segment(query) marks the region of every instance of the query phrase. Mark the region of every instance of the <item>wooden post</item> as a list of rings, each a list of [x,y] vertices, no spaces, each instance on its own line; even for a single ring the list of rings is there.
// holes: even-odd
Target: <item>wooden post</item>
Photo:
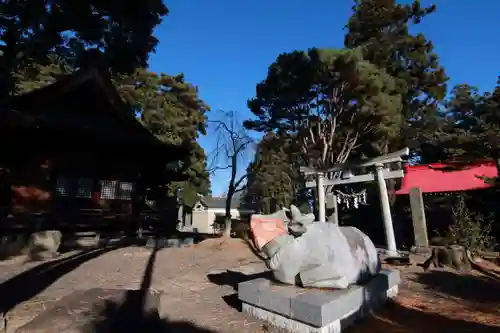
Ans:
[[[409,194],[410,204],[412,216],[414,235],[415,245],[416,249],[427,249],[429,245],[427,230],[426,220],[425,215],[425,211],[422,193],[420,188],[414,187],[409,190]]]

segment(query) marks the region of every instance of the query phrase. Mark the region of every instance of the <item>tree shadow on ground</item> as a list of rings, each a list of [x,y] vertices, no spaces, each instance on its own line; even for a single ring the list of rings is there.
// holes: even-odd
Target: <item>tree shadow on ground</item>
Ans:
[[[42,263],[17,275],[10,279],[0,284],[0,314],[6,313],[18,305],[28,300],[37,295],[55,282],[55,281],[84,263],[123,246],[116,243],[116,245],[85,251],[63,258]]]
[[[102,310],[98,311],[97,317],[82,328],[82,333],[135,333],[139,332],[158,333],[174,333],[178,332],[195,333],[217,333],[208,329],[202,328],[186,321],[171,321],[167,318],[161,318],[158,309],[161,305],[160,295],[150,290],[155,262],[158,251],[160,248],[158,239],[146,266],[141,285],[139,290],[128,290],[122,302],[112,301],[106,301]]]
[[[81,329],[82,333],[113,333],[117,332],[124,333],[135,333],[139,332],[156,333],[175,333],[179,332],[194,333],[215,333],[215,331],[203,328],[186,321],[171,321],[167,318],[161,318],[157,310],[144,308],[143,299],[147,295],[140,290],[127,292],[124,302],[120,303],[113,301],[106,301],[103,310],[99,311],[98,318],[87,324]]]
[[[471,332],[494,333],[500,331],[500,327],[487,324],[466,321],[447,317],[442,314],[430,313],[421,310],[405,307],[395,302],[391,301],[380,310],[376,312],[373,316],[363,319],[344,331],[347,333],[417,333],[460,333]]]
[[[416,273],[416,280],[417,282],[424,285],[428,288],[437,292],[450,296],[459,298],[466,301],[482,303],[493,303],[498,304],[500,301],[500,282],[491,278],[480,276],[475,276],[467,274],[459,274],[447,271],[436,271],[438,270],[424,273]]]
[[[219,286],[228,286],[232,287],[236,292],[237,290],[238,284],[244,282],[255,279],[260,278],[273,279],[272,272],[268,271],[263,272],[254,274],[244,274],[240,272],[231,271],[227,270],[229,271],[219,273],[211,274],[207,274],[207,278],[210,282]]]
[[[241,302],[238,297],[238,284],[244,282],[259,278],[273,279],[272,272],[268,271],[254,274],[247,275],[240,272],[228,271],[214,274],[208,274],[207,278],[210,282],[219,286],[229,286],[233,288],[236,292],[232,294],[224,296],[222,298],[226,304],[235,309],[241,312],[242,310],[242,306]]]

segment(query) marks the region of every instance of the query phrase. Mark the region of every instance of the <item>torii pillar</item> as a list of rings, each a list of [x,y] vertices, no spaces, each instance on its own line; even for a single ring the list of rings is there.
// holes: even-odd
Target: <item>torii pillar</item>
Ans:
[[[380,201],[385,232],[387,249],[390,256],[399,256],[397,249],[392,219],[388,194],[385,180],[393,178],[402,178],[404,174],[403,170],[396,170],[392,171],[385,167],[386,164],[402,161],[402,156],[409,155],[409,149],[405,148],[396,152],[371,159],[358,163],[349,163],[339,164],[327,169],[322,170],[305,167],[300,168],[301,172],[308,174],[313,174],[317,176],[317,181],[306,182],[306,188],[317,187],[318,193],[319,222],[326,222],[325,187],[328,186],[342,185],[354,183],[359,183],[377,180],[380,197]],[[325,180],[325,174],[332,173],[340,173],[345,170],[359,169],[366,167],[374,167],[375,171],[367,174],[353,176],[346,179],[341,179]],[[336,209],[335,214],[338,213]]]

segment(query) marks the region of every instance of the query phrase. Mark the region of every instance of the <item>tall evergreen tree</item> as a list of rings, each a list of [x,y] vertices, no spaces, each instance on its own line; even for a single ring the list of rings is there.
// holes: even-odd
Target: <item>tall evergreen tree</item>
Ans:
[[[387,142],[399,135],[402,120],[401,101],[399,82],[385,71],[364,60],[360,50],[324,50],[312,49],[307,52],[296,51],[280,55],[269,68],[267,78],[257,85],[256,97],[249,101],[249,108],[258,119],[246,121],[246,127],[263,132],[275,132],[289,144],[296,171],[301,166],[327,168],[333,165],[346,162],[351,155],[361,156],[368,151],[379,150],[380,143]],[[327,178],[337,178],[339,173],[328,174]]]
[[[487,92],[483,94],[479,93],[477,88],[464,84],[455,87],[447,104],[447,116],[450,120],[446,131],[439,135],[437,141],[440,147],[442,147],[443,154],[449,158],[458,158],[464,160],[471,160],[489,158],[495,159],[500,167],[500,80],[492,93]]]
[[[192,148],[187,164],[186,173],[189,178],[189,183],[185,190],[193,190],[204,195],[209,193],[210,187],[209,175],[207,169],[205,152],[197,142],[199,135],[206,135],[206,112],[210,109],[199,97],[197,88],[186,82],[183,75],[171,76],[163,73],[159,75],[141,68],[136,70],[132,75],[122,75],[115,78],[114,82],[123,99],[132,105],[141,122],[155,135],[164,142],[176,145],[189,143]],[[181,183],[170,184],[169,193],[173,195],[187,184]]]
[[[249,108],[258,119],[245,122],[248,128],[265,132],[274,131],[282,137],[288,136],[290,144],[296,146],[291,149],[301,158],[303,165],[325,167],[346,161],[349,155],[364,145],[378,142],[380,138],[392,137],[398,134],[401,120],[401,97],[398,93],[399,89],[395,80],[383,70],[364,60],[358,50],[322,50],[312,49],[308,52],[296,51],[280,55],[275,62],[271,65],[266,79],[257,85],[256,97],[249,101]]]
[[[21,68],[13,74],[15,81],[15,94],[20,94],[44,87],[54,82],[63,75],[70,74],[74,69],[64,61],[60,60],[56,55],[49,55],[47,64],[32,63],[30,67]]]
[[[12,93],[14,85],[13,74],[26,69],[36,70],[35,64],[45,65],[50,63],[48,56],[56,54],[58,58],[66,60],[74,67],[78,67],[87,56],[85,50],[90,48],[101,52],[114,73],[131,73],[135,68],[146,66],[149,54],[154,51],[158,41],[153,35],[154,29],[168,12],[166,5],[161,0],[133,1],[74,0],[70,1],[58,0],[39,1],[35,0],[11,0],[0,2],[0,94]]]
[[[273,200],[277,206],[288,206],[296,201],[297,193],[296,189],[302,185],[301,178],[290,159],[290,154],[285,140],[282,140],[272,132],[268,132],[259,143],[255,155],[254,160],[249,166],[247,171],[248,175],[248,187],[244,199],[247,204],[250,204],[258,210],[264,213],[271,213]]]
[[[427,133],[434,131],[436,124],[439,120],[439,107],[446,94],[446,83],[448,79],[443,68],[440,66],[438,57],[434,52],[433,44],[421,34],[414,35],[409,32],[410,23],[417,24],[428,15],[436,10],[435,6],[423,8],[418,0],[408,4],[398,4],[396,0],[354,0],[353,13],[347,24],[347,34],[345,40],[345,46],[349,48],[362,48],[365,59],[385,71],[399,81],[398,87],[403,98],[403,116],[406,120],[401,128],[399,136],[394,137],[382,147],[382,152],[386,153],[390,150],[395,150],[409,144],[417,155],[423,155],[421,145],[425,140],[424,132],[428,129]]]

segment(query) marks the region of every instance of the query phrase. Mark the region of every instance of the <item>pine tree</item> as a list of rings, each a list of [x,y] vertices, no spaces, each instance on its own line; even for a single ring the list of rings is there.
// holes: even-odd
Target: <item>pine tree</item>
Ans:
[[[494,158],[500,166],[500,80],[492,93],[487,92],[483,94],[479,93],[477,88],[465,84],[456,86],[453,90],[450,98],[447,104],[447,114],[451,119],[452,126],[449,126],[449,130],[440,136],[439,143],[447,155],[455,158],[459,158],[463,160],[471,160],[489,158]]]
[[[264,132],[272,131],[283,137],[287,136],[294,152],[304,165],[325,167],[345,162],[351,153],[357,152],[360,148],[398,135],[401,124],[401,98],[396,80],[385,71],[364,60],[358,50],[322,50],[312,49],[307,52],[297,51],[280,55],[275,62],[271,65],[266,79],[257,85],[256,97],[249,101],[249,108],[258,119],[245,122],[248,128]]]
[[[209,175],[207,169],[205,152],[197,142],[199,135],[206,135],[206,113],[210,109],[199,97],[197,88],[186,82],[183,75],[171,76],[163,73],[159,75],[141,68],[136,70],[132,75],[115,76],[114,83],[123,99],[133,106],[134,111],[144,125],[148,129],[162,141],[174,145],[189,144],[192,148],[187,164],[186,173],[189,178],[189,189],[194,189],[199,193],[205,195],[210,191]],[[178,189],[184,187],[185,183],[172,183],[169,189],[169,194],[174,195]]]
[[[403,96],[402,101],[403,105],[402,114],[405,120],[398,136],[387,142],[381,149],[383,153],[396,150],[406,145],[413,146],[415,155],[422,155],[421,144],[424,140],[422,134],[433,132],[439,119],[439,107],[446,94],[446,83],[448,79],[443,68],[440,66],[438,57],[434,52],[433,44],[421,34],[413,35],[409,32],[410,23],[417,24],[428,15],[436,10],[435,6],[423,8],[418,0],[408,4],[399,4],[394,0],[354,0],[353,13],[346,26],[348,31],[345,40],[345,46],[349,48],[361,48],[366,60],[387,72],[398,81],[399,93]]]
[[[0,94],[4,96],[12,92],[15,82],[13,74],[28,68],[35,70],[37,64],[46,65],[51,63],[50,56],[55,55],[60,59],[65,61],[73,67],[79,67],[86,58],[88,49],[98,50],[111,67],[113,73],[132,73],[136,67],[145,67],[150,54],[159,42],[153,35],[153,30],[169,12],[162,0],[138,1],[133,0],[115,2],[96,0],[74,0],[70,1],[52,0],[47,1],[25,0],[13,0],[0,2],[0,72]]]
[[[247,171],[248,175],[248,189],[244,198],[245,203],[264,213],[272,213],[271,202],[274,200],[275,205],[288,207],[291,203],[296,203],[297,194],[296,189],[302,185],[302,179],[293,164],[290,158],[290,154],[287,150],[286,142],[278,137],[272,132],[268,132],[259,143],[254,160],[249,166]]]

